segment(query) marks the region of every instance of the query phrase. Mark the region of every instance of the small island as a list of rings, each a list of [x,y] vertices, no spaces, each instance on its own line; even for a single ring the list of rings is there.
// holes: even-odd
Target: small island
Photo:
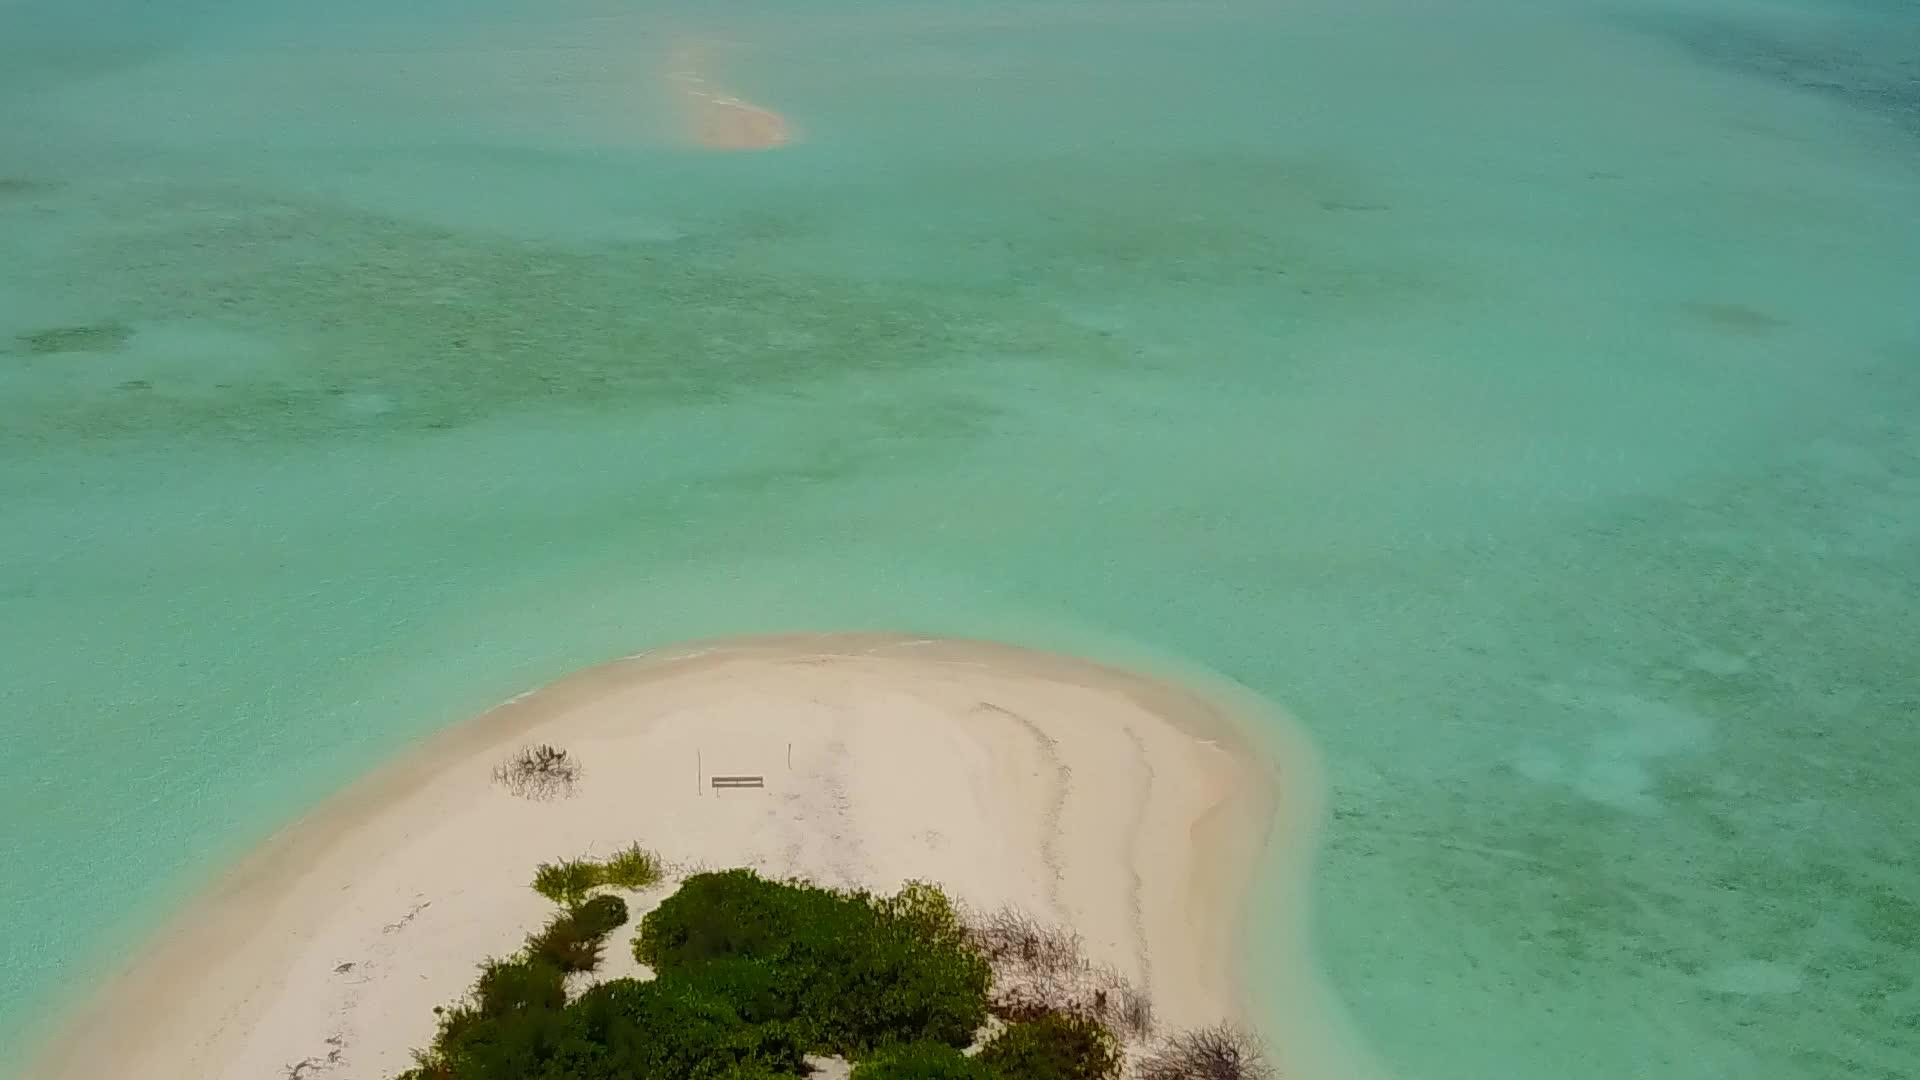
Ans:
[[[1197,676],[1171,678],[1000,644],[882,633],[723,639],[639,654],[565,677],[440,732],[275,833],[219,876],[54,1031],[26,1075],[33,1080],[395,1080],[788,1077],[1104,1078],[1125,1067],[1144,1080],[1256,1080],[1261,1067],[1241,1032],[1260,1032],[1268,1065],[1288,1080],[1355,1080],[1372,1075],[1315,972],[1306,939],[1306,875],[1323,804],[1313,756],[1289,719],[1233,687]],[[1243,926],[1257,876],[1265,938],[1252,955]]]

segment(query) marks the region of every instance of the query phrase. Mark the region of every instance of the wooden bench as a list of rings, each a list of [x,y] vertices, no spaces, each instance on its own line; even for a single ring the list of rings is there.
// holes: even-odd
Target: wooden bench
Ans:
[[[736,776],[715,776],[711,778],[711,784],[714,789],[731,788],[764,788],[764,777],[759,775],[738,775]]]

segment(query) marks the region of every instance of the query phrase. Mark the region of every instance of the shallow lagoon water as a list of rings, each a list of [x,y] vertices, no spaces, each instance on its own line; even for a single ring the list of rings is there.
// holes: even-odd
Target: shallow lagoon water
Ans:
[[[14,3],[1,12],[0,161],[0,726],[0,910],[0,1045],[13,1047],[236,850],[416,737],[565,671],[672,639],[787,629],[893,627],[1194,663],[1233,676],[1299,715],[1323,749],[1334,797],[1316,894],[1322,962],[1364,1037],[1402,1078],[1908,1076],[1920,1070],[1920,873],[1902,828],[1920,817],[1914,657],[1920,632],[1920,113],[1911,7],[1863,3],[847,4],[794,10],[506,0],[454,6]],[[803,138],[776,153],[704,155],[674,142],[659,71],[687,40],[742,94],[784,111]]]

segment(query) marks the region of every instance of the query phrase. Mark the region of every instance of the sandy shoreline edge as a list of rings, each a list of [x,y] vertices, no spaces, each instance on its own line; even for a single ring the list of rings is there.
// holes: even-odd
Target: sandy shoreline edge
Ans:
[[[1313,971],[1305,938],[1305,878],[1322,797],[1310,749],[1285,717],[1266,716],[1278,748],[1254,746],[1245,733],[1266,707],[1244,691],[1184,676],[1173,682],[1088,661],[996,644],[875,633],[722,640],[651,651],[569,675],[431,737],[270,837],[204,890],[96,995],[68,1015],[25,1074],[40,1080],[135,1074],[155,1080],[275,1076],[381,1079],[408,1065],[407,1051],[431,1035],[431,1007],[459,996],[481,956],[509,952],[547,910],[525,884],[535,861],[644,842],[671,858],[889,890],[911,876],[935,880],[975,907],[1012,903],[1080,930],[1092,955],[1142,984],[1174,1027],[1245,1016],[1243,948],[1250,883],[1263,858],[1281,861],[1282,972],[1259,973],[1283,1022],[1261,1024],[1286,1077],[1371,1077]],[[490,782],[493,765],[530,739],[566,745],[587,767],[576,797],[544,804],[515,799]],[[702,771],[764,774],[764,791],[718,793],[703,788]],[[631,973],[623,937],[609,951],[608,976]],[[638,900],[635,919],[659,897]]]

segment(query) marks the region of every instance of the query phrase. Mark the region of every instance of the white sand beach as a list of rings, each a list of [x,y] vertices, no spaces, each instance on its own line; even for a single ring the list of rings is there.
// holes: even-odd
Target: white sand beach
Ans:
[[[1269,762],[1242,743],[1223,700],[1109,667],[1004,646],[871,635],[738,640],[650,653],[585,671],[518,698],[438,737],[284,829],[220,880],[68,1024],[30,1075],[55,1080],[137,1075],[145,1080],[256,1080],[283,1077],[374,1080],[399,1072],[433,1032],[433,1007],[461,996],[482,957],[510,953],[552,910],[528,885],[535,864],[561,856],[608,853],[637,839],[683,867],[744,865],[827,884],[892,889],[910,878],[938,881],[968,906],[1014,905],[1079,930],[1089,953],[1149,990],[1164,1028],[1244,1018],[1236,967],[1248,878],[1270,841],[1305,854],[1319,792],[1309,759]],[[1287,1030],[1265,1030],[1284,1077],[1355,1076],[1303,961]],[[563,746],[585,768],[573,795],[541,802],[514,797],[492,779],[493,767],[529,741]],[[615,935],[602,975],[632,974],[631,926]],[[759,775],[765,788],[715,791],[713,774]],[[634,897],[635,920],[665,895],[669,885]]]

